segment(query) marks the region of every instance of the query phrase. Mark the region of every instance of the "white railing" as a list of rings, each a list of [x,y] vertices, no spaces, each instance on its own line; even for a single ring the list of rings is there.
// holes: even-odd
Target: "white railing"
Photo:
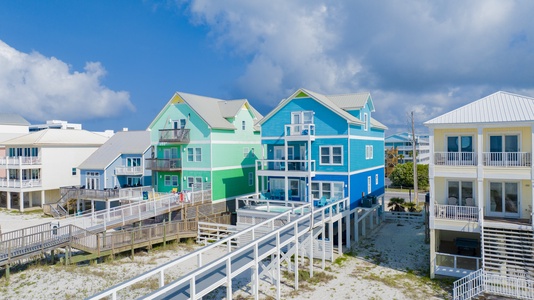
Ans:
[[[202,195],[202,191],[188,193],[186,197],[181,198],[178,194],[153,194],[149,193],[147,201],[141,201],[104,210],[89,213],[76,216],[72,216],[61,221],[67,224],[72,224],[84,229],[93,230],[101,230],[114,226],[121,226],[136,221],[159,215],[176,207],[182,206],[186,204],[205,201],[196,194]]]
[[[10,179],[0,178],[0,187],[13,188],[22,188],[41,187],[42,183],[40,179],[21,180],[19,179]]]
[[[131,200],[142,200],[142,199],[147,197],[149,193],[153,190],[151,186],[143,186],[141,187],[123,188],[119,189],[119,198]]]
[[[145,169],[141,166],[137,166],[133,167],[116,167],[115,170],[115,174],[118,175],[138,175],[143,174],[144,170]]]
[[[289,124],[285,125],[285,136],[293,136],[291,137],[300,136],[311,136],[309,137],[315,136],[315,124]]]
[[[252,263],[258,265],[258,262],[274,254],[282,248],[298,239],[302,236],[309,233],[310,227],[318,224],[322,226],[333,218],[332,208],[339,205],[342,201],[346,206],[349,202],[349,197],[335,203],[299,216],[297,219],[291,220],[291,211],[284,212],[270,219],[245,229],[199,249],[131,279],[107,289],[86,299],[100,299],[110,296],[112,300],[117,298],[117,293],[139,282],[152,278],[156,275],[159,279],[160,289],[144,297],[151,299],[163,294],[182,284],[190,284],[190,299],[198,299],[210,291],[227,282],[227,279],[232,277],[241,272]],[[203,290],[194,283],[208,274],[217,266],[226,264],[226,271],[230,268],[232,262],[240,258],[249,251],[253,251],[252,255],[256,258],[238,270],[230,270],[231,274],[226,274],[223,280],[212,282]],[[193,271],[165,285],[165,274],[173,271],[175,266],[192,259],[197,262],[197,268]],[[251,234],[253,242],[248,243],[234,250],[231,246],[238,237]],[[258,254],[258,248],[272,239],[276,239],[276,247],[271,248],[260,256]],[[291,233],[294,228],[294,232],[289,239],[281,240],[282,233]],[[277,220],[283,220],[287,221],[282,228],[275,225]],[[208,251],[218,253],[214,258],[207,255]],[[310,223],[310,216],[315,221]],[[305,207],[311,208],[309,202]],[[266,234],[266,228],[270,229]]]
[[[475,152],[434,152],[434,161],[435,165],[461,166],[473,166],[477,165],[477,157]]]
[[[16,157],[1,157],[0,160],[0,165],[4,165],[9,166],[9,165],[13,166],[28,165],[40,165],[41,163],[41,158],[40,156],[34,157],[28,156],[18,156]]]
[[[437,252],[435,259],[435,268],[440,269],[445,268],[454,270],[455,273],[458,273],[459,269],[464,270],[471,271],[475,271],[480,269],[481,265],[481,258],[479,257],[467,256],[444,253]]]
[[[266,171],[293,171],[312,172],[316,172],[316,167],[315,160],[295,160],[273,159],[267,160],[256,160],[256,170],[259,171],[263,170]]]
[[[475,206],[467,206],[445,205],[436,203],[435,205],[434,214],[435,218],[440,219],[454,220],[471,221],[478,221],[479,213],[479,208]]]
[[[510,276],[507,276],[495,273],[487,272],[481,269],[455,282],[454,281],[453,296],[453,300],[466,300],[471,299],[482,293],[507,297],[518,299],[525,299],[530,300],[534,299],[534,281],[526,278]]]
[[[531,166],[531,157],[530,153],[526,152],[483,152],[483,162],[485,166],[495,166],[510,167],[527,166]]]

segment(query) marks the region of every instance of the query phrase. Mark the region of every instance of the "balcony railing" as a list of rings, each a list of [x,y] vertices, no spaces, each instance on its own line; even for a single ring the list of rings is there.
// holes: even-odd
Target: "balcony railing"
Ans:
[[[42,183],[40,179],[32,179],[28,180],[12,179],[0,178],[0,187],[5,188],[22,188],[41,187]]]
[[[190,129],[160,129],[159,132],[159,142],[183,143],[188,143],[190,140],[189,132],[190,134]]]
[[[457,255],[445,253],[441,253],[437,252],[435,259],[435,270],[436,274],[440,275],[462,277],[481,268],[481,257],[467,256]]]
[[[479,217],[479,208],[475,206],[461,206],[451,205],[435,204],[434,215],[435,213],[435,218],[440,219],[454,220],[463,221],[478,221]]]
[[[166,159],[150,158],[145,160],[145,165],[146,169],[158,171],[174,171],[179,170],[183,167],[182,166],[181,158]]]
[[[116,167],[115,170],[115,175],[142,175],[144,170],[142,166],[136,166],[134,167]]]
[[[518,167],[531,166],[531,157],[530,153],[526,152],[483,152],[483,162],[485,166],[490,166],[513,167]]]
[[[10,166],[31,165],[40,165],[41,163],[41,157],[39,156],[35,157],[27,156],[20,156],[16,157],[1,157],[0,160],[0,165]]]
[[[263,170],[264,171],[279,171],[284,172],[289,171],[316,172],[316,167],[315,160],[256,160],[256,170],[259,171]]]
[[[290,136],[294,137],[303,136],[311,136],[309,137],[315,136],[315,124],[311,124],[307,123],[309,124],[289,124],[285,125],[285,135],[286,137]]]
[[[435,165],[461,166],[472,166],[477,165],[477,158],[476,153],[472,152],[435,152],[435,159],[434,161]]]

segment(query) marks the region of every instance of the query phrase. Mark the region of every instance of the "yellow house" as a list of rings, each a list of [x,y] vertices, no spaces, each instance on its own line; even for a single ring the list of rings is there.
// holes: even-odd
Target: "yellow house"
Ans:
[[[430,142],[431,160],[429,165],[430,201],[430,225],[431,247],[430,251],[431,277],[438,275],[463,277],[475,271],[479,274],[492,274],[506,278],[532,279],[534,272],[534,245],[532,213],[534,189],[534,170],[532,162],[532,154],[534,147],[534,98],[503,92],[498,92],[425,122],[430,131]]]

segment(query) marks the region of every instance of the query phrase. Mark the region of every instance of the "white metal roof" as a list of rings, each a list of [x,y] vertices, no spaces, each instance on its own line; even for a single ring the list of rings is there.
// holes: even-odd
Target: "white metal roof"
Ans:
[[[75,130],[53,129],[45,129],[45,130],[34,132],[3,142],[4,145],[9,146],[45,146],[60,145],[71,146],[75,145],[80,146],[99,146],[105,143],[108,139],[107,137],[84,130]]]
[[[144,154],[151,144],[149,131],[121,131],[116,133],[81,164],[78,168],[81,169],[88,169],[103,170],[117,158],[122,154]]]
[[[0,124],[3,125],[14,125],[29,126],[30,124],[28,121],[21,116],[17,114],[9,113],[0,113]]]
[[[428,126],[440,124],[463,124],[486,123],[517,122],[534,121],[534,98],[519,95],[507,92],[500,91],[480,99],[454,110],[423,123]]]

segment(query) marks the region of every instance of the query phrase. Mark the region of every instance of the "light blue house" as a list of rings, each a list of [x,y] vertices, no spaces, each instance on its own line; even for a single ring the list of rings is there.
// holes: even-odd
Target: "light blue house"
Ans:
[[[375,110],[370,93],[362,93],[327,96],[304,89],[300,89],[283,101],[259,122],[261,129],[261,140],[265,159],[257,161],[257,191],[262,192],[271,198],[310,202],[321,199],[340,199],[350,196],[351,208],[359,206],[364,195],[378,196],[384,194],[384,132],[388,128],[372,118],[372,114]]]
[[[122,131],[115,134],[79,166],[81,179],[80,185],[86,189],[97,190],[113,189],[151,185],[151,171],[144,168],[144,161],[151,156],[150,147],[150,132],[146,131]]]

